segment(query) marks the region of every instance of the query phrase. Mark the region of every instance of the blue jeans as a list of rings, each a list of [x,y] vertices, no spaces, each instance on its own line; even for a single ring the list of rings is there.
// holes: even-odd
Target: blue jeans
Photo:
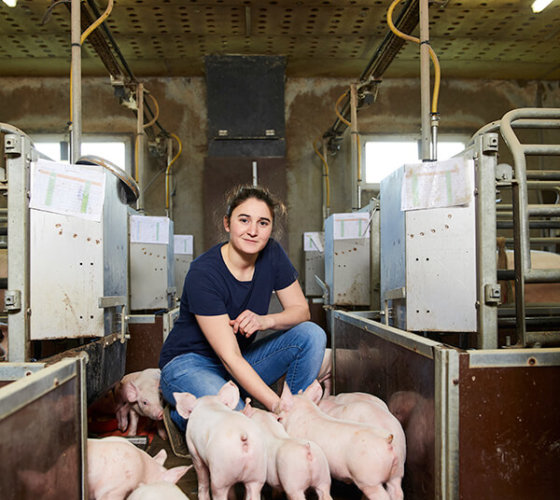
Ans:
[[[318,375],[323,360],[326,344],[326,334],[319,326],[311,322],[304,322],[288,330],[276,332],[254,341],[243,354],[245,358],[267,385],[271,385],[286,374],[286,382],[293,393],[306,389]],[[173,407],[175,406],[174,392],[188,392],[197,397],[217,394],[222,386],[232,377],[217,358],[212,358],[195,353],[188,353],[175,357],[161,369],[161,389],[164,399]],[[173,408],[170,413],[172,419],[182,431],[186,430],[186,421]],[[243,398],[247,395],[235,380],[242,393],[237,409],[244,408]]]

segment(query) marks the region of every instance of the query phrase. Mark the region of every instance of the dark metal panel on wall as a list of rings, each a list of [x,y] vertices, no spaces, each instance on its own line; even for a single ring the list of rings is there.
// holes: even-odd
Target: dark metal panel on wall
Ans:
[[[286,59],[282,56],[211,55],[205,58],[207,93],[208,125],[208,155],[213,156],[285,156],[285,140],[284,91]]]
[[[460,479],[460,498],[526,499],[531,498],[556,499],[560,490],[560,399],[559,395],[560,379],[560,366],[510,366],[489,366],[469,367],[469,355],[463,354],[460,360],[460,452],[459,457]]]
[[[285,158],[227,157],[206,157],[203,179],[204,227],[204,251],[227,238],[222,222],[225,211],[227,194],[235,187],[242,184],[252,184],[253,174],[253,162],[256,162],[257,180],[259,185],[267,188],[282,201],[286,203],[287,188],[286,175],[286,162]],[[288,242],[287,228],[276,227],[273,232],[273,237],[278,240],[286,251]]]

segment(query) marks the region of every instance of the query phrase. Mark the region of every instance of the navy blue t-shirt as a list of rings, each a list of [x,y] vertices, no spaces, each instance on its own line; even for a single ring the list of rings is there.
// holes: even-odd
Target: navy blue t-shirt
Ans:
[[[297,279],[298,274],[282,247],[274,239],[270,239],[256,260],[252,281],[243,282],[236,279],[228,269],[221,255],[221,248],[225,243],[218,244],[194,260],[185,279],[181,300],[179,317],[164,343],[160,354],[159,367],[163,368],[173,358],[184,353],[195,352],[208,356],[217,357],[202,332],[194,315],[211,316],[226,314],[233,320],[242,312],[248,309],[259,315],[267,314],[273,290],[281,290],[292,284]],[[237,334],[237,340],[242,352],[254,339],[254,335],[248,338]]]

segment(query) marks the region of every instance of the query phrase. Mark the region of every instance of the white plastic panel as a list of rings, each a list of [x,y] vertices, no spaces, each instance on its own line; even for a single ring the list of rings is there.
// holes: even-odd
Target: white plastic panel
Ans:
[[[466,207],[452,207],[410,211],[406,213],[406,304],[407,329],[413,331],[476,332],[477,327],[476,298],[476,259],[474,202]]]
[[[103,279],[104,275],[103,252],[103,225],[99,222],[32,209],[30,213],[31,244],[30,255],[30,302],[31,308],[30,327],[32,340],[55,338],[72,338],[104,335],[104,310],[100,309],[98,299],[103,296]]]

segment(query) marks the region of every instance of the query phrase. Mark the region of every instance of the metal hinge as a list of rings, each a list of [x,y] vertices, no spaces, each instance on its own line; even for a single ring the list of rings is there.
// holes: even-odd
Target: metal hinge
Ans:
[[[21,290],[6,290],[4,296],[4,306],[5,310],[10,311],[19,311],[21,308]]]

